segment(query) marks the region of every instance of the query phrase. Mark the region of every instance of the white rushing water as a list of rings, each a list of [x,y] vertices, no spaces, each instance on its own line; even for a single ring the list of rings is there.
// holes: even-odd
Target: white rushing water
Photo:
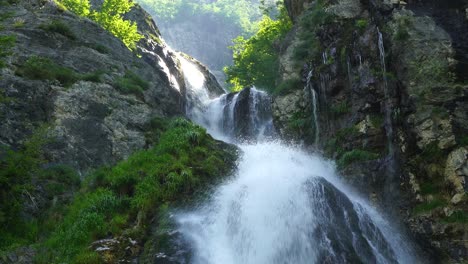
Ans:
[[[233,143],[240,142],[235,132],[239,126],[243,129],[247,126],[255,136],[248,144],[237,143],[243,154],[234,175],[218,187],[208,200],[189,211],[179,212],[174,215],[178,230],[191,248],[190,264],[241,264],[362,263],[418,263],[412,256],[410,245],[369,204],[340,182],[334,163],[325,159],[317,154],[311,154],[294,147],[287,146],[269,137],[259,137],[271,123],[271,112],[265,114],[264,102],[270,102],[266,94],[252,88],[249,92],[248,103],[242,104],[243,93],[224,95],[213,100],[203,99],[206,106],[192,116],[193,120],[206,127],[214,137]],[[241,114],[241,107],[248,107],[247,118]],[[197,83],[188,83],[187,87],[200,88]],[[204,92],[194,91],[192,93],[204,96]],[[314,109],[314,118],[318,123],[316,109]],[[185,76],[200,76],[195,74]]]

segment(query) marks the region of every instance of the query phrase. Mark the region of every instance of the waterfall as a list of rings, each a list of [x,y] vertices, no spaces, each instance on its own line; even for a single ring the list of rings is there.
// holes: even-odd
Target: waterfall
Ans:
[[[290,147],[273,142],[248,145],[240,145],[244,155],[233,178],[218,188],[209,201],[192,211],[177,213],[175,217],[179,225],[179,230],[193,248],[191,263],[200,264],[230,264],[243,263],[247,264],[322,263],[416,263],[407,251],[408,247],[395,231],[369,205],[343,186],[337,178],[333,163]]]
[[[173,242],[172,248],[176,255],[171,257],[164,253],[156,253],[156,263],[231,264],[255,264],[350,263],[416,263],[410,246],[397,230],[363,199],[340,181],[333,162],[326,160],[318,154],[310,154],[300,149],[282,144],[270,132],[269,137],[265,137],[271,121],[270,99],[267,94],[252,87],[237,93],[226,94],[211,100],[205,100],[202,110],[190,115],[195,121],[204,126],[216,138],[235,143],[243,152],[235,172],[206,199],[193,208],[174,211],[172,217],[177,227],[176,231],[185,243]],[[312,93],[314,104],[314,120],[317,124],[317,138],[318,142],[317,99],[310,82],[312,71],[308,75],[307,84]],[[190,251],[186,258],[180,259],[181,252]],[[176,248],[181,245],[188,245],[183,251]],[[196,85],[190,84],[188,89],[198,89]],[[244,142],[242,136],[250,137]],[[192,94],[202,94],[192,90]]]
[[[310,70],[307,77],[306,87],[304,88],[309,89],[309,90],[311,94],[312,98],[313,122],[315,131],[314,145],[317,146],[319,139],[319,126],[317,108],[318,104],[316,91],[313,88],[313,86],[311,81],[313,76],[313,70]]]
[[[394,151],[393,150],[393,132],[392,117],[391,97],[389,93],[387,77],[386,65],[385,58],[386,55],[384,46],[383,35],[377,27],[378,35],[378,48],[379,48],[381,64],[384,84],[384,88],[385,116],[385,121],[386,133],[389,144],[388,143],[389,149],[389,155],[393,155]]]

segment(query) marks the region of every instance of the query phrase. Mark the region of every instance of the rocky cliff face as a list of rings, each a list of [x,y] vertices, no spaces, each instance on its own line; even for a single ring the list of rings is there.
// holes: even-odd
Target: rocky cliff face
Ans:
[[[0,94],[4,100],[0,104],[2,119],[0,126],[0,144],[16,148],[39,127],[44,125],[48,126],[50,135],[55,140],[47,146],[48,159],[54,162],[67,164],[83,172],[100,165],[111,164],[146,146],[145,133],[149,121],[152,117],[181,115],[185,114],[185,88],[184,79],[176,56],[164,43],[155,24],[147,13],[137,5],[126,17],[137,22],[139,31],[145,37],[139,42],[136,52],[129,51],[122,42],[91,21],[78,17],[57,7],[53,2],[35,1],[22,1],[14,5],[2,7],[2,13],[10,15],[2,22],[4,29],[1,35],[11,35],[16,37],[15,45],[4,69],[0,81]]]
[[[279,74],[285,79],[301,78],[303,83],[288,93],[276,97],[273,101],[275,124],[284,138],[290,139],[319,147],[327,155],[336,159],[344,178],[397,219],[401,219],[422,249],[433,256],[435,261],[462,262],[468,260],[467,225],[467,139],[468,87],[465,83],[467,55],[465,38],[468,32],[466,13],[467,3],[462,1],[447,5],[430,1],[391,4],[384,1],[323,1],[323,6],[315,3],[305,7],[300,18],[298,14],[304,4],[300,1],[285,1],[291,16],[297,23],[287,42],[288,47],[281,57],[282,70]],[[312,34],[316,42],[311,41],[308,49],[310,60],[298,63],[293,54],[304,39],[304,32]],[[300,21],[312,17],[313,26]],[[318,115],[318,123],[314,123],[314,106]],[[317,103],[313,103],[313,93],[317,98]]]

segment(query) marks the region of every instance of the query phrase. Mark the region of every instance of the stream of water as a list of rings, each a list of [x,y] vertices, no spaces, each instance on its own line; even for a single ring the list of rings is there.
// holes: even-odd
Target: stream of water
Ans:
[[[211,100],[203,90],[201,75],[189,72],[197,69],[183,64],[184,73],[194,78],[186,78],[186,86],[193,90],[191,96],[202,95],[196,99],[202,103],[189,109],[191,118],[205,127],[216,138],[236,144],[243,152],[235,174],[216,189],[209,200],[188,211],[175,213],[174,217],[179,231],[190,246],[191,250],[190,264],[242,264],[361,263],[418,263],[413,257],[411,247],[401,235],[367,202],[340,181],[333,162],[325,159],[317,154],[310,154],[298,148],[285,145],[276,139],[272,123],[270,100],[267,94],[252,88],[236,94],[226,94]],[[314,109],[314,119],[318,113]]]

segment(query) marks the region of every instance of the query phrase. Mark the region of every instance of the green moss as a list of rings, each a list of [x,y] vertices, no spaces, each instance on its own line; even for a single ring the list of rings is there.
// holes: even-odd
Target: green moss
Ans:
[[[364,150],[354,149],[356,150],[349,151],[344,153],[338,161],[337,163],[339,167],[345,167],[353,163],[358,162],[377,159],[381,156],[380,155],[376,153],[371,152]]]
[[[351,109],[346,100],[342,102],[335,104],[333,104],[330,108],[330,112],[336,117],[337,117],[350,113]]]
[[[98,83],[102,82],[102,76],[105,72],[101,70],[97,70],[97,71],[89,73],[82,75],[79,76],[79,79],[86,81]]]
[[[42,57],[33,56],[28,59],[22,66],[18,67],[16,73],[21,76],[37,80],[57,80],[65,86],[69,86],[78,80],[77,74],[72,70],[68,68],[60,66],[51,61],[50,59]]]
[[[458,144],[461,146],[468,146],[468,135],[467,135],[460,137],[458,140]]]
[[[61,66],[49,59],[44,57],[32,56],[22,65],[17,68],[16,74],[23,77],[36,80],[57,80],[66,87],[68,87],[80,80],[90,81],[95,82],[101,82],[101,77],[104,72],[99,70],[94,72],[82,75],[69,68]]]
[[[420,214],[429,212],[437,208],[439,208],[447,205],[447,201],[441,198],[435,198],[435,199],[429,202],[425,202],[414,207],[413,212],[415,214]]]
[[[355,26],[359,29],[359,31],[363,32],[367,27],[369,25],[369,21],[366,20],[368,19],[363,19],[365,18],[356,20]]]
[[[99,44],[93,44],[95,45],[90,45],[91,48],[97,51],[102,54],[109,54],[110,52],[110,51],[106,46]]]
[[[443,162],[444,158],[445,158],[445,154],[443,150],[439,148],[438,143],[438,141],[431,143],[423,148],[421,153],[420,155],[423,160],[425,164]]]
[[[359,135],[359,131],[357,127],[356,126],[353,126],[349,127],[338,130],[335,136],[337,140],[339,143],[343,143],[346,141],[351,138],[357,137]]]
[[[371,115],[370,116],[370,121],[374,127],[379,128],[383,126],[384,124],[384,116],[377,114],[373,114]]]
[[[3,60],[7,57],[13,54],[12,53],[11,51],[14,46],[16,41],[16,37],[12,35],[6,35],[4,36],[0,36],[0,69],[6,66],[6,62]]]
[[[142,93],[149,88],[149,82],[148,82],[144,80],[134,73],[130,71],[127,71],[123,77],[117,79],[114,85],[119,91],[125,94],[140,94]]]
[[[436,194],[440,192],[441,190],[440,186],[438,184],[428,180],[426,180],[420,187],[420,193],[423,195]]]
[[[293,79],[289,79],[285,80],[279,84],[273,92],[273,95],[284,95],[292,91],[301,89],[304,86],[302,82],[299,78],[291,78]]]
[[[467,211],[459,210],[454,212],[449,216],[443,219],[444,222],[451,223],[460,223],[464,224],[468,223],[468,213]]]
[[[76,40],[76,36],[75,35],[69,27],[63,22],[59,20],[53,20],[48,24],[43,24],[39,26],[42,29],[47,31],[52,32],[58,33],[72,40]]]

